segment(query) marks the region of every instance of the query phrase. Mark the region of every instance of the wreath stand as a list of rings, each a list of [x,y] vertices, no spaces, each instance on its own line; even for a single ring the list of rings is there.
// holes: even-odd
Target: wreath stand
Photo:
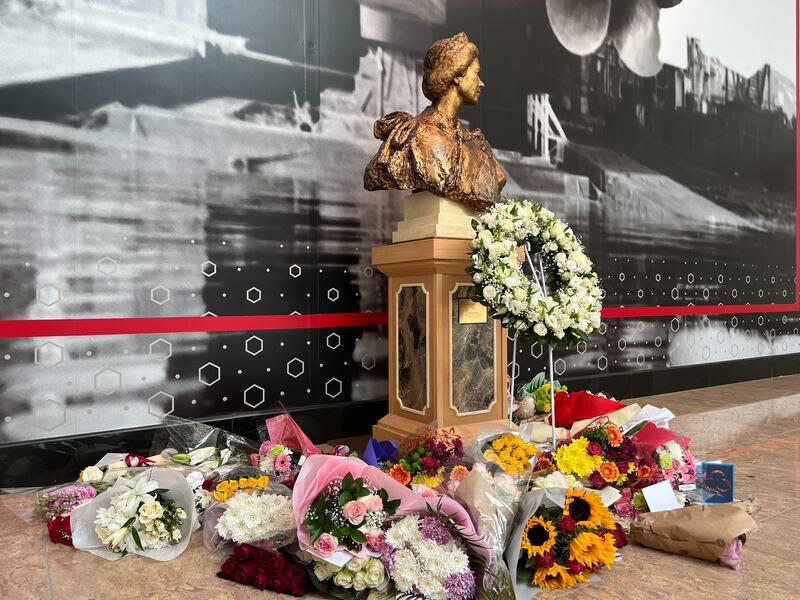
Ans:
[[[533,278],[538,284],[544,296],[549,297],[548,287],[542,260],[540,254],[536,255],[538,270],[535,266],[530,254],[531,246],[530,242],[526,242],[523,247],[525,260],[531,271]],[[518,370],[517,355],[517,347],[518,331],[512,335],[512,355],[509,394],[509,411],[508,415],[509,429],[513,429],[513,415],[515,399],[515,384]],[[551,437],[552,449],[556,449],[557,438],[555,420],[555,397],[553,347],[547,344],[549,362],[550,400]]]

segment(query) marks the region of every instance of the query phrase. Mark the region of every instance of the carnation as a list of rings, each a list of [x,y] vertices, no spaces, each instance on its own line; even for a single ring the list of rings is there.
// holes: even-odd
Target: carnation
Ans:
[[[240,543],[268,540],[295,528],[295,521],[291,497],[272,494],[258,495],[240,492],[235,494],[228,502],[228,507],[217,522],[216,529],[220,536],[225,539]]]

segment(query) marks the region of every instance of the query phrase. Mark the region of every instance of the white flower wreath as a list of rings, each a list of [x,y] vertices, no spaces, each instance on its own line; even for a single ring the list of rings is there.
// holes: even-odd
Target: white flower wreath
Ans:
[[[486,305],[493,317],[502,319],[502,325],[517,333],[524,342],[565,347],[586,338],[600,327],[601,292],[596,276],[580,242],[569,227],[549,210],[527,200],[509,199],[495,205],[472,222],[476,235],[470,246],[471,266],[467,268],[478,290],[477,300]],[[544,291],[537,278],[531,279],[524,273],[517,248],[528,243],[531,258],[538,254],[547,284]]]

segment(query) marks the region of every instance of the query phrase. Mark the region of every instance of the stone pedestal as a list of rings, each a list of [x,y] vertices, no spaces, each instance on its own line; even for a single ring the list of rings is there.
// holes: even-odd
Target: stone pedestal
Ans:
[[[379,440],[394,439],[401,443],[428,428],[455,428],[469,443],[479,430],[489,424],[506,422],[508,411],[507,382],[507,340],[505,331],[496,320],[488,319],[483,306],[470,300],[474,293],[473,283],[467,273],[469,236],[460,238],[432,237],[397,243],[373,249],[373,264],[388,276],[389,310],[389,412],[373,429],[373,436]]]
[[[394,243],[427,238],[460,238],[471,239],[474,234],[471,224],[472,219],[476,216],[475,212],[463,203],[440,197],[426,191],[411,194],[404,198],[404,218],[398,225],[397,230],[393,232],[392,239]]]

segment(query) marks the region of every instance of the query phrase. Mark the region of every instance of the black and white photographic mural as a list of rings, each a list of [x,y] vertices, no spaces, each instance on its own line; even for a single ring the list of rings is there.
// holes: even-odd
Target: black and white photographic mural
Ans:
[[[479,106],[463,110],[463,119],[484,132],[508,176],[507,195],[539,201],[569,222],[581,237],[601,276],[606,308],[708,305],[788,305],[784,311],[607,318],[604,333],[557,357],[557,374],[565,379],[800,352],[796,290],[796,1],[714,0],[64,0],[0,0],[0,331],[0,445],[157,424],[164,414],[195,418],[385,402],[387,383],[386,330],[365,316],[386,311],[385,279],[371,264],[371,247],[387,243],[402,212],[402,192],[364,192],[362,170],[379,145],[372,135],[373,121],[391,111],[419,112],[427,105],[420,89],[424,51],[437,38],[464,31],[478,44],[486,88]],[[151,317],[224,317],[329,314],[347,314],[334,327],[216,332],[211,325],[148,334]],[[520,378],[530,377],[543,366],[543,348],[520,348]],[[96,329],[81,330],[84,318]]]

